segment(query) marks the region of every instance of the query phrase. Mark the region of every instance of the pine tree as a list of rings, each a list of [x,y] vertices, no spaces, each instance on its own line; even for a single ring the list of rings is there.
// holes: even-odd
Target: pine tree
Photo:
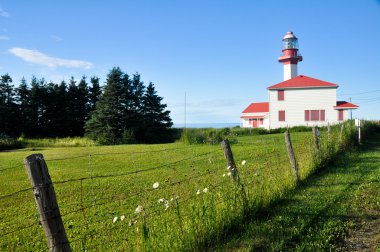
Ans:
[[[89,91],[85,76],[84,75],[77,86],[76,82],[72,76],[70,80],[67,94],[68,108],[68,118],[67,116],[68,124],[68,132],[69,136],[82,136],[84,133],[84,125],[87,118],[88,113],[89,101]]]
[[[144,136],[145,142],[150,143],[154,143],[166,141],[170,141],[170,128],[173,124],[170,117],[170,111],[166,110],[167,105],[162,103],[162,97],[158,96],[153,83],[150,82],[145,92],[142,102],[142,115],[144,119],[143,127],[145,132]]]
[[[18,132],[22,135],[29,136],[30,134],[31,127],[32,123],[31,112],[32,114],[31,107],[31,91],[29,87],[25,78],[23,77],[19,85],[16,89],[16,102],[18,106]]]
[[[94,76],[90,78],[91,86],[90,88],[89,86],[89,104],[88,113],[89,113],[95,109],[96,104],[100,97],[102,93],[102,90],[99,83],[99,78],[95,76]]]
[[[17,119],[17,106],[15,102],[15,94],[14,87],[12,84],[12,78],[8,75],[10,74],[6,74],[1,76],[0,81],[0,133],[9,135],[14,136],[18,133],[16,128],[17,124],[16,117]]]
[[[40,85],[40,81],[34,76],[33,75],[30,85],[31,85],[30,96],[30,115],[31,119],[30,124],[30,129],[29,134],[31,134],[27,136],[34,137],[41,136],[40,128],[41,124],[42,110],[42,101],[41,103],[42,95],[42,88]]]
[[[129,92],[129,107],[127,112],[129,116],[127,124],[131,132],[133,132],[136,141],[140,142],[144,141],[144,131],[143,126],[144,120],[142,110],[142,102],[145,90],[144,84],[140,78],[140,74],[136,73],[130,81]]]
[[[76,109],[77,111],[75,121],[76,121],[75,136],[83,136],[84,134],[84,125],[88,115],[89,111],[89,90],[85,75],[83,76],[78,85],[77,93],[77,97]]]
[[[96,108],[91,115],[91,118],[85,123],[85,128],[87,136],[104,144],[115,144],[122,143],[124,136],[127,131],[127,129],[123,121],[123,117],[125,110],[126,102],[123,98],[123,88],[125,85],[125,76],[119,67],[114,67],[107,76],[106,86],[105,86],[103,95],[100,98],[96,105]]]

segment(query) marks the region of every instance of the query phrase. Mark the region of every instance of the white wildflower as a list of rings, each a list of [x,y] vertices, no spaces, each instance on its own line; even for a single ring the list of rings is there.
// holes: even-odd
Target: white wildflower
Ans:
[[[118,217],[116,217],[118,216],[114,217],[112,222],[115,223],[117,221]]]
[[[120,218],[121,222],[122,221],[126,218],[125,217],[123,214]]]
[[[180,197],[176,195],[175,197],[170,199],[170,201],[176,200]]]
[[[164,198],[160,198],[158,201],[158,203],[162,203],[166,200]]]
[[[153,185],[154,190],[155,189],[159,188],[159,183],[157,182],[156,181]]]
[[[233,174],[230,172],[229,171],[227,175],[230,176]]]
[[[169,207],[169,202],[166,200],[164,204],[165,205],[165,209],[166,211]]]
[[[198,196],[200,194],[200,190],[198,189],[196,193]]]
[[[137,220],[130,220],[128,224],[128,226],[131,226],[137,223]]]
[[[221,176],[225,177],[227,175],[225,173]]]
[[[143,209],[144,208],[140,205],[137,205],[139,206],[135,209],[135,213],[140,213]]]
[[[244,166],[246,164],[246,160],[243,160],[241,164]]]
[[[228,165],[227,170],[230,170],[231,168],[231,166],[229,166]]]
[[[209,192],[208,191],[208,188],[204,188],[203,191],[205,193]]]

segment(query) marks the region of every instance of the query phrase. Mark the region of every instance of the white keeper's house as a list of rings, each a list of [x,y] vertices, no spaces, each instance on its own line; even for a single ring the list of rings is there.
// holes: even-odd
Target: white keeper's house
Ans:
[[[358,108],[358,106],[349,102],[343,101],[337,101],[337,91],[338,85],[333,83],[328,82],[302,75],[297,75],[297,63],[303,59],[298,52],[298,38],[291,32],[287,32],[283,40],[283,55],[277,60],[284,65],[284,81],[268,87],[269,102],[263,102],[251,103],[242,113],[241,117],[242,123],[242,127],[259,127],[269,129],[284,127],[301,126],[324,126],[339,123],[349,119],[349,111]]]

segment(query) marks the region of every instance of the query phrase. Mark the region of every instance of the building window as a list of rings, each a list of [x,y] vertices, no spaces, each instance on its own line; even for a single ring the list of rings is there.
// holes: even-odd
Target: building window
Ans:
[[[310,121],[310,110],[305,110],[305,121]]]
[[[285,121],[285,111],[283,110],[281,111],[279,111],[279,121]]]
[[[277,95],[278,93],[278,101],[284,101],[284,90],[278,90]]]
[[[310,114],[310,120],[313,121],[319,121],[319,110],[311,110],[310,112],[311,116]]]
[[[325,110],[305,110],[305,121],[325,121]]]
[[[320,110],[320,121],[325,121],[325,110]]]
[[[344,110],[338,110],[338,119],[339,121],[343,121],[343,116]]]

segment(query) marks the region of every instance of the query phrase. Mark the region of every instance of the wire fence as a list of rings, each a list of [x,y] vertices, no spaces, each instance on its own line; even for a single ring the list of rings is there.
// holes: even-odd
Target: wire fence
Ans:
[[[222,232],[248,211],[256,210],[269,205],[296,186],[291,169],[287,150],[282,135],[277,136],[245,138],[248,140],[231,146],[239,177],[238,183],[232,179],[232,167],[227,167],[224,153],[220,145],[198,145],[190,146],[178,145],[174,148],[153,149],[146,151],[136,151],[127,147],[128,151],[106,152],[48,158],[44,159],[49,169],[69,244],[73,251],[81,250],[94,251],[113,250],[117,251],[130,250],[171,250],[194,249],[222,236]],[[46,241],[56,233],[45,235],[37,208],[33,199],[33,190],[21,162],[7,167],[0,166],[0,179],[14,182],[13,186],[3,189],[0,196],[0,250],[30,250],[35,251],[48,249]],[[331,132],[321,132],[320,139],[321,148],[317,151],[314,144],[314,139],[310,132],[294,134],[293,145],[301,180],[306,178],[327,155],[333,156],[343,147],[341,131],[337,130]]]

